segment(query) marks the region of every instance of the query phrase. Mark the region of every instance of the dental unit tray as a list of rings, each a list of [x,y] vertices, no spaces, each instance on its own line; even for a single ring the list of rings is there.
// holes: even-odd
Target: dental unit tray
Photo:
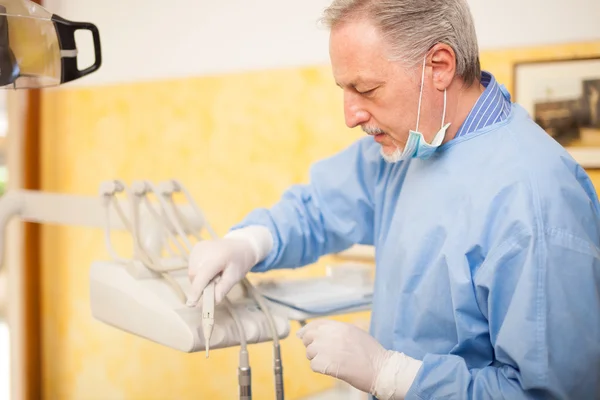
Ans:
[[[370,309],[372,302],[373,288],[372,284],[356,284],[345,282],[337,278],[325,276],[312,278],[274,281],[275,280],[264,281],[255,285],[261,294],[275,305],[276,309],[286,314],[290,320],[304,320],[312,318],[356,312]]]
[[[141,265],[137,267],[111,262],[93,262],[90,272],[90,294],[92,314],[95,318],[109,325],[171,348],[184,352],[196,352],[205,350],[205,344],[202,328],[202,307],[191,308],[183,304],[164,280],[159,279]],[[239,316],[244,327],[247,344],[272,341],[272,337],[266,317],[249,298],[240,298],[232,301],[234,309]],[[210,349],[216,349],[238,346],[241,342],[234,320],[223,305],[216,305],[215,310],[215,326],[210,341]],[[289,335],[290,327],[287,319],[273,312],[278,338],[283,339]],[[171,274],[187,294],[191,287],[186,271]]]

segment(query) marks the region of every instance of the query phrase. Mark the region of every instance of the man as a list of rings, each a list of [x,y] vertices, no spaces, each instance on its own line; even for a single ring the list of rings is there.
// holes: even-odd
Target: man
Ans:
[[[591,399],[600,397],[600,208],[594,188],[585,171],[516,104],[511,104],[508,94],[489,73],[481,73],[474,24],[465,0],[334,0],[323,18],[331,30],[330,51],[333,74],[344,95],[345,120],[350,128],[360,126],[368,135],[341,152],[312,166],[310,184],[292,186],[272,209],[255,209],[223,239],[198,244],[191,255],[190,270],[196,301],[209,280],[222,273],[216,288],[217,302],[247,273],[307,265],[325,254],[340,251],[358,243],[376,246],[376,273],[370,334],[348,324],[323,320],[311,322],[299,331],[314,371],[336,377],[380,399]]]

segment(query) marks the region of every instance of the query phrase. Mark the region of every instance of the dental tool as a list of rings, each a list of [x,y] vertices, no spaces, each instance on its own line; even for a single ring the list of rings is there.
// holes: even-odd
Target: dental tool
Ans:
[[[281,352],[274,318],[266,301],[246,277],[241,282],[246,291],[255,301],[267,319],[270,331],[273,338],[273,357],[275,388],[276,400],[284,400],[283,365],[282,367]],[[169,202],[174,209],[173,214],[181,216],[181,213],[174,211],[178,208],[172,198],[173,193],[179,191],[183,192],[192,209],[205,221],[204,217],[194,200],[185,187],[179,182],[172,180],[161,184],[162,193],[166,196],[169,196]],[[217,237],[216,233],[206,221],[206,227],[213,239]],[[182,222],[185,224],[185,218]],[[212,290],[207,287],[208,291]],[[206,288],[204,295],[206,295]]]
[[[202,299],[202,318],[203,334],[205,339],[206,357],[209,358],[210,339],[212,336],[214,325],[215,291],[215,280],[213,279],[207,285],[203,292]],[[187,225],[178,208],[173,199],[173,193],[181,190],[181,184],[174,184],[174,180],[161,183],[158,187],[158,191],[165,199],[167,203],[171,208],[172,214],[168,213],[166,215],[177,219],[180,224]],[[200,235],[193,230],[187,229],[197,240],[201,240]],[[212,234],[212,228],[207,228]],[[199,216],[204,220],[203,214]],[[192,196],[186,196],[189,200]],[[191,252],[191,245],[189,250]]]
[[[158,197],[166,212],[166,215],[177,231],[187,247],[187,253],[191,252],[193,246],[185,234],[185,229],[181,225],[187,225],[185,219],[181,218],[177,211],[178,208],[172,198],[173,192],[179,188],[171,184],[161,184],[158,189],[148,182],[146,182],[152,192]],[[213,278],[208,284],[203,292],[202,299],[203,303],[202,310],[202,319],[203,333],[205,341],[206,355],[207,359],[209,356],[210,340],[212,336],[214,326],[215,290],[215,283]],[[200,216],[204,221],[204,218],[201,214]],[[195,235],[200,240],[199,235]],[[214,232],[211,227],[210,231]]]
[[[202,318],[203,334],[205,339],[206,355],[208,359],[209,355],[210,337],[211,338],[214,326],[214,316],[215,294],[215,285],[213,280],[207,286],[204,291],[203,295]]]
[[[276,325],[270,310],[265,300],[248,279],[244,278],[242,281],[242,285],[258,305],[267,319],[273,341],[274,361],[275,383],[276,400],[283,400],[283,368],[281,360],[281,353]],[[181,223],[186,224],[185,218],[181,218],[181,214],[172,197],[174,192],[183,192],[188,202],[196,213],[205,223],[205,228],[213,239],[217,238],[215,231],[211,228],[197,204],[184,186],[179,182],[171,180],[163,183],[160,186],[164,195],[169,197],[168,201],[173,208],[173,214],[177,216],[181,219]],[[244,339],[240,341],[240,363],[238,375],[240,390],[240,399],[247,400],[251,399],[251,378],[250,367],[247,360],[248,354],[246,350],[245,335],[242,325],[240,323],[238,330]],[[207,291],[211,294],[211,299],[214,300],[214,278],[205,290],[203,296],[206,297]],[[225,295],[224,301],[226,305],[230,304]],[[214,302],[210,305],[214,306]]]
[[[240,400],[251,400],[251,370],[249,362],[246,339],[246,333],[242,323],[226,295],[223,300],[223,302],[235,322],[240,340],[240,350],[238,371],[239,391],[239,396]],[[206,220],[203,214],[185,187],[177,181],[172,180],[164,182],[159,185],[159,191],[166,199],[168,204],[172,207],[173,215],[179,219],[179,223],[195,236],[198,241],[202,240],[199,234],[189,227],[188,221],[183,216],[173,198],[173,194],[177,192],[183,192],[188,202],[192,207],[198,217],[204,222],[203,226],[209,233],[212,238],[218,237],[215,232]],[[215,296],[214,289],[216,278],[209,282],[203,293],[203,304],[202,311],[203,319],[202,323],[205,340],[206,356],[208,358],[209,346],[209,342],[214,324],[214,314]],[[278,332],[271,330],[271,333],[275,332],[276,337]]]

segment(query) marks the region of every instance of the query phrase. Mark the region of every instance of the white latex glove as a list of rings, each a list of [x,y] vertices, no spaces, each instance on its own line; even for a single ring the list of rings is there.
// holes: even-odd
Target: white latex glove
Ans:
[[[297,335],[303,342],[306,347],[306,354],[311,363],[311,368],[315,372],[335,377],[344,381],[361,391],[371,394],[381,400],[404,399],[418,372],[422,362],[411,358],[402,353],[385,350],[373,337],[363,330],[351,324],[328,320],[316,320],[306,325],[298,331]]]
[[[220,303],[234,285],[244,278],[247,273],[259,262],[263,260],[269,253],[273,245],[273,240],[270,232],[265,226],[250,226],[237,230],[231,231],[222,239],[200,241],[195,245],[190,255],[188,273],[193,286],[187,302],[187,306],[193,306],[197,304],[205,288],[212,279],[221,274],[215,282],[215,303]]]

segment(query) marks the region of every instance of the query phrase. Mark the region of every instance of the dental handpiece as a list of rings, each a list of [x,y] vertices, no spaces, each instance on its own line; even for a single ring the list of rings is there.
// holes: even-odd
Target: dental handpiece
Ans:
[[[214,318],[215,296],[215,285],[214,281],[211,281],[204,290],[203,295],[202,321],[203,333],[205,340],[206,358],[210,357],[209,356],[209,347],[210,341],[214,326]]]

